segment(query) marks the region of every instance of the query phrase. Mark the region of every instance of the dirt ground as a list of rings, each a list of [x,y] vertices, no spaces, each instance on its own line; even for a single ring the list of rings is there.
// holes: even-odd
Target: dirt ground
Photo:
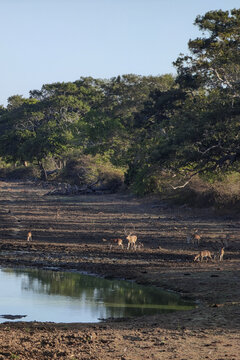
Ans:
[[[29,182],[12,182],[0,181],[0,266],[29,266],[41,268],[54,266],[62,270],[79,270],[115,278],[131,279],[142,284],[153,284],[162,288],[177,291],[187,298],[197,300],[197,306],[194,310],[144,317],[103,322],[96,324],[67,324],[16,322],[7,321],[0,325],[0,359],[41,360],[45,359],[92,360],[118,359],[125,360],[154,359],[171,359],[188,360],[193,359],[240,360],[240,243],[239,239],[240,223],[239,218],[228,216],[217,216],[211,209],[199,210],[186,207],[171,207],[155,198],[140,199],[124,194],[65,196],[47,196],[48,188]],[[125,232],[134,232],[144,247],[140,247],[135,251],[126,249],[126,239],[123,250],[115,244],[111,248],[108,240],[119,237],[125,239]],[[225,241],[225,254],[222,263],[218,259],[200,262],[193,262],[193,258],[200,250],[208,249],[216,255]],[[188,233],[193,233],[196,228],[202,238],[200,245],[188,244],[186,240]],[[28,230],[32,231],[33,239],[30,243],[26,241]]]

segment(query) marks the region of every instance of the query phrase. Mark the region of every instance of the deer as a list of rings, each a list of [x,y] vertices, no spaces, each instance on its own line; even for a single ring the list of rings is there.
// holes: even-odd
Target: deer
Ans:
[[[129,250],[132,246],[136,251],[137,246],[136,248],[137,236],[132,234],[132,232],[128,233],[130,234],[127,233],[125,228],[124,227],[124,231],[126,238],[128,241],[127,249]]]
[[[223,259],[224,253],[225,253],[224,249],[226,248],[222,247],[220,251],[220,253],[219,260],[222,261]]]
[[[114,238],[116,239],[111,239],[111,241],[115,243],[120,247],[123,249],[123,240],[120,238]]]
[[[112,243],[116,243],[117,245],[123,249],[124,248],[123,244],[123,240],[120,238],[112,238],[114,239],[110,239],[109,242],[111,243],[110,248],[111,249],[112,247]],[[108,240],[103,238],[102,240],[103,242],[107,242]]]
[[[200,259],[201,263],[204,258],[208,259],[207,258],[213,259],[212,258],[212,256],[210,251],[206,250],[202,251],[201,251],[194,257],[194,261],[198,261],[196,260]]]
[[[194,234],[192,236],[192,240],[193,244],[195,244],[199,246],[200,244],[201,239],[201,235],[198,234],[198,230],[195,230]]]
[[[137,236],[135,235],[129,235],[125,238],[128,240],[128,244],[127,249],[131,249],[129,248],[132,247],[136,250],[136,246]]]
[[[200,244],[201,239],[201,235],[198,234],[198,230],[196,230],[195,229],[194,234],[189,234],[187,237],[187,244],[191,244],[189,243],[195,244],[199,246]]]
[[[27,235],[27,241],[31,241],[30,240],[32,241],[32,233],[30,230]]]

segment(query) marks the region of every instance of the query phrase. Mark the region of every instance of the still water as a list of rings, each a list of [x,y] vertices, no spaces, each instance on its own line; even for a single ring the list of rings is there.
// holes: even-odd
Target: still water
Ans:
[[[169,292],[162,291],[155,287],[141,286],[132,282],[102,279],[102,278],[71,272],[63,272],[46,270],[30,269],[0,269],[0,322],[9,321],[10,317],[3,317],[3,315],[27,315],[16,320],[31,321],[74,322],[97,322],[101,319],[137,316],[154,314],[167,311],[184,310],[192,309],[195,305],[191,302],[183,301],[180,296]]]

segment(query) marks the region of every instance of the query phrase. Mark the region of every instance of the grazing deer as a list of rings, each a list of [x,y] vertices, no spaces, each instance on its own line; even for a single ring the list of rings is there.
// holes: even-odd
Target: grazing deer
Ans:
[[[30,240],[32,241],[32,234],[30,230],[27,235],[27,241],[31,241]]]
[[[115,243],[120,247],[123,249],[123,240],[121,238],[117,238],[115,239],[111,239],[111,241]]]
[[[196,260],[200,259],[201,263],[204,258],[208,259],[207,258],[213,259],[212,258],[212,256],[210,251],[206,250],[202,251],[201,251],[194,257],[194,261],[198,261]]]
[[[116,244],[123,249],[124,245],[123,247],[123,240],[120,238],[113,238],[115,239],[110,239],[109,242],[111,243],[110,248],[111,250],[112,246],[112,243],[115,243]],[[103,242],[107,242],[108,240],[103,238],[102,240]]]
[[[223,260],[224,252],[225,254],[224,250],[224,246],[222,249],[221,247],[219,259],[221,262]]]

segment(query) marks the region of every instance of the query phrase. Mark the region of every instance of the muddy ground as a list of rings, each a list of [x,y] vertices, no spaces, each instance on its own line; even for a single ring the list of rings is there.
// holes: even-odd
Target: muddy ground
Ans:
[[[0,325],[0,359],[41,360],[45,359],[100,360],[178,359],[182,360],[197,359],[240,360],[240,243],[239,239],[240,221],[236,216],[217,216],[212,209],[199,210],[186,207],[171,207],[155,198],[140,199],[124,194],[65,196],[47,196],[49,189],[43,188],[42,184],[34,184],[30,182],[11,182],[1,181],[0,186],[0,267],[12,266],[55,267],[64,270],[79,270],[115,278],[122,278],[134,280],[142,284],[151,284],[181,293],[184,297],[197,300],[198,307],[194,310],[132,319],[125,319],[92,324],[66,324],[15,322],[7,321]],[[134,232],[144,247],[139,247],[136,251],[130,250],[120,248],[115,244],[111,247],[110,242],[101,240],[119,237],[124,239],[125,232]],[[221,263],[218,259],[200,262],[193,262],[194,257],[200,250],[207,249],[217,255],[224,241],[226,246],[224,259]],[[186,237],[196,229],[202,237],[200,245],[186,243]],[[26,241],[28,230],[32,231],[33,239],[30,243]]]

